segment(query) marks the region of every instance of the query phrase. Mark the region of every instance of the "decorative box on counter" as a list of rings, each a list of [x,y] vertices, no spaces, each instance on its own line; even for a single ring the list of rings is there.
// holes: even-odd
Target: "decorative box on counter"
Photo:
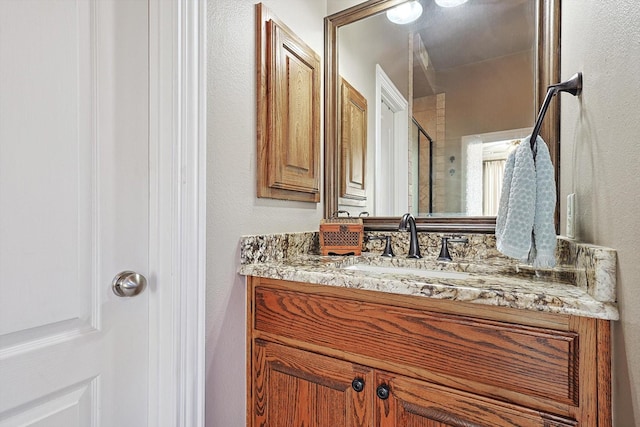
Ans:
[[[319,236],[322,255],[361,255],[364,231],[362,218],[342,217],[335,215],[331,218],[321,220]]]

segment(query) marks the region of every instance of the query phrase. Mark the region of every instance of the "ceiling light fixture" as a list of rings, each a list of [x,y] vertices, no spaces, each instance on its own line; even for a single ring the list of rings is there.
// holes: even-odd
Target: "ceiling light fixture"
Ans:
[[[467,2],[467,0],[435,0],[435,2],[438,6],[445,7],[454,7],[458,6]]]
[[[386,12],[387,18],[392,22],[396,24],[407,24],[412,22],[418,19],[421,15],[423,10],[422,5],[418,1],[414,0],[406,3],[401,4],[391,9]]]

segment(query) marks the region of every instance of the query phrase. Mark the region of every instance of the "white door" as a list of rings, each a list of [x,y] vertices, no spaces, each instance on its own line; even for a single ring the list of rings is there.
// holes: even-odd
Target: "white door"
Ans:
[[[400,214],[395,211],[396,203],[395,196],[396,182],[395,178],[397,174],[402,172],[395,170],[396,161],[395,157],[396,151],[394,141],[394,113],[384,101],[381,101],[381,114],[379,119],[381,132],[381,155],[379,161],[382,170],[387,172],[379,180],[379,189],[376,196],[379,200],[379,213],[377,210],[375,215],[384,216],[393,216]]]
[[[409,130],[408,104],[401,93],[379,65],[376,65],[376,99],[375,124],[376,128],[375,147],[375,216],[400,216],[408,211],[409,199]]]
[[[148,9],[147,0],[0,0],[0,426],[76,426],[139,427],[148,425],[148,289],[133,298],[117,297],[111,289],[112,278],[122,270],[132,270],[149,277],[149,187],[148,148],[149,132]]]

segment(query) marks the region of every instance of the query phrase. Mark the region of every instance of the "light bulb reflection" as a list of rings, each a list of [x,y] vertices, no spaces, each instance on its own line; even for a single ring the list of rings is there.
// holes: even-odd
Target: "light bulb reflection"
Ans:
[[[423,10],[421,4],[417,1],[412,1],[405,3],[401,4],[391,9],[386,12],[387,18],[392,22],[398,24],[407,24],[412,22],[418,19],[421,15]]]

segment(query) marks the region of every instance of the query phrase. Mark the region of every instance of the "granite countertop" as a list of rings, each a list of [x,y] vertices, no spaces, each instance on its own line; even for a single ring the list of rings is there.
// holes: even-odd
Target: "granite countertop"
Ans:
[[[324,256],[311,254],[307,251],[284,250],[276,257],[260,244],[256,245],[255,236],[246,236],[242,243],[242,262],[238,270],[241,275],[377,291],[405,295],[555,313],[613,320],[618,320],[619,315],[615,298],[615,250],[613,254],[613,273],[611,269],[611,254],[607,248],[592,247],[579,249],[569,258],[573,263],[565,262],[552,269],[537,270],[509,259],[497,257],[490,259],[456,259],[452,262],[437,261],[431,255],[419,260],[408,259],[403,256],[385,258],[374,252],[365,252],[360,256]],[[392,268],[393,272],[368,271],[345,269],[356,264]],[[425,270],[440,272],[464,272],[464,275],[434,273],[435,277],[426,277],[416,274]],[[420,269],[399,274],[394,271],[404,269]],[[286,239],[290,245],[292,239],[289,235]]]

